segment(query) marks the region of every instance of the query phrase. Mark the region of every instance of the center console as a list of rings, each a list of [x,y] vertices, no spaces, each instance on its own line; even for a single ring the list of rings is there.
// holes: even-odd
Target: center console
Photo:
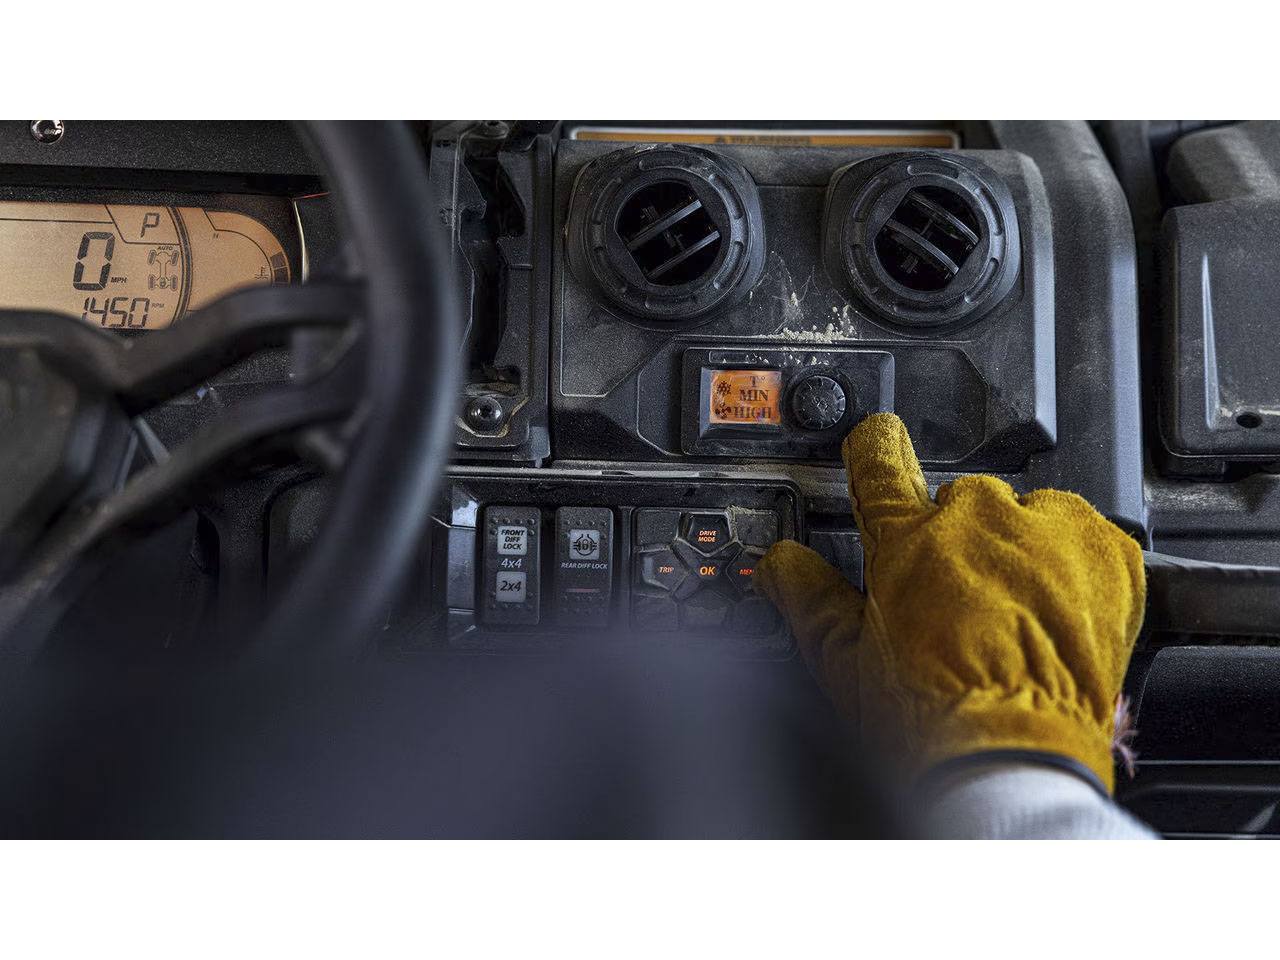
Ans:
[[[1131,233],[1122,195],[1087,125],[995,122],[908,130],[749,138],[639,129],[589,134],[571,124],[460,124],[434,129],[430,169],[470,317],[466,398],[457,421],[457,451],[435,519],[428,566],[431,629],[411,631],[412,644],[464,652],[527,652],[586,645],[678,642],[763,659],[790,657],[794,647],[771,607],[751,589],[750,574],[765,549],[779,538],[799,538],[860,584],[862,555],[838,450],[845,433],[870,412],[893,411],[907,423],[931,486],[967,471],[998,473],[1020,490],[1049,486],[1076,490],[1137,535],[1144,527]]]

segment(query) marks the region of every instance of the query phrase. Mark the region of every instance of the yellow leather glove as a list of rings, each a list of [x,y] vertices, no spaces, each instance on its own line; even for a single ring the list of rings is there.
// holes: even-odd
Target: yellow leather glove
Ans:
[[[1140,546],[1075,494],[1042,489],[1020,497],[1002,479],[969,475],[939,488],[934,504],[905,427],[893,414],[875,414],[858,424],[842,446],[854,512],[863,539],[866,598],[813,551],[793,541],[778,542],[759,563],[754,583],[773,601],[788,622],[812,671],[843,713],[920,773],[942,762],[982,752],[1008,750],[1053,754],[1083,763],[1110,792],[1115,784],[1111,750],[1116,702],[1145,608],[1145,574]]]

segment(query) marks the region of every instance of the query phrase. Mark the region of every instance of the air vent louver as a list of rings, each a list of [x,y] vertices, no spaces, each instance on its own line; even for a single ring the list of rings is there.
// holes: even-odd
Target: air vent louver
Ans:
[[[681,145],[649,145],[615,150],[596,159],[584,169],[571,197],[567,235],[567,255],[572,271],[600,297],[636,319],[685,322],[713,315],[746,294],[761,278],[765,259],[764,228],[756,185],[741,164],[709,151]]]
[[[721,244],[721,234],[696,194],[685,184],[669,181],[652,184],[638,191],[623,203],[618,218],[618,232],[641,273],[650,282],[670,286],[696,281],[713,267]]]
[[[954,192],[938,187],[924,187],[910,190],[878,233],[874,242],[876,255],[888,275],[908,289],[931,291],[944,289],[956,276],[980,242],[978,231],[982,229],[972,209]]]

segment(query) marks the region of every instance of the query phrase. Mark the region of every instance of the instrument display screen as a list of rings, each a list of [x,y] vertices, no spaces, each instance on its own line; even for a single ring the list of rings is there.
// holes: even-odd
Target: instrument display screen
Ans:
[[[153,330],[168,327],[190,312],[235,289],[258,284],[288,284],[291,279],[290,266],[279,239],[257,219],[239,212],[159,205],[0,201],[0,308],[56,310],[81,317],[86,323],[121,330]]]
[[[709,424],[755,425],[779,425],[781,421],[779,400],[782,389],[782,375],[780,370],[715,370],[711,373]]]

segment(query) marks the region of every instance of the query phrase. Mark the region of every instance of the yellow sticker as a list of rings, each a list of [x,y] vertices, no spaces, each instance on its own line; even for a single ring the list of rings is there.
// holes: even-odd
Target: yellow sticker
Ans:
[[[647,142],[710,145],[790,147],[898,147],[952,149],[960,146],[959,136],[951,130],[737,130],[601,127],[579,127],[569,130],[570,139],[591,141]]]

